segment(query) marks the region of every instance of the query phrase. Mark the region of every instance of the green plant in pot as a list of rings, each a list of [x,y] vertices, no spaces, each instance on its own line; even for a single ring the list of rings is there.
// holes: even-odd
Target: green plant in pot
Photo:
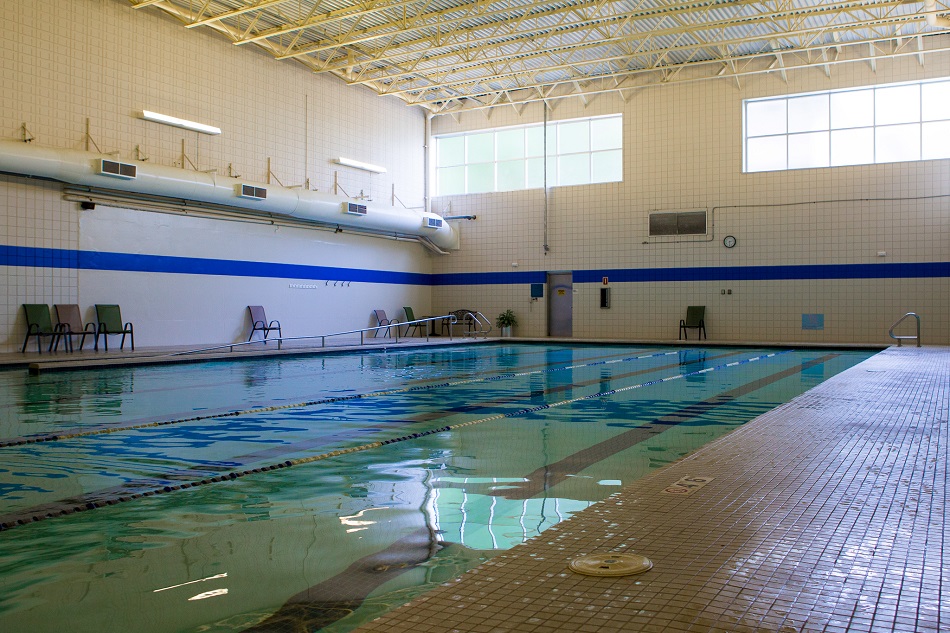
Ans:
[[[517,325],[517,318],[512,310],[508,309],[497,316],[496,320],[496,324],[501,330],[501,337],[511,337],[511,328]]]

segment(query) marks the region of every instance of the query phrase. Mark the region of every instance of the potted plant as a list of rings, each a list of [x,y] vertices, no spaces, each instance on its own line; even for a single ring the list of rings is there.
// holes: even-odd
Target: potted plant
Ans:
[[[496,320],[496,324],[501,330],[501,337],[511,337],[511,328],[517,325],[517,319],[514,313],[511,309],[509,309],[499,314]]]

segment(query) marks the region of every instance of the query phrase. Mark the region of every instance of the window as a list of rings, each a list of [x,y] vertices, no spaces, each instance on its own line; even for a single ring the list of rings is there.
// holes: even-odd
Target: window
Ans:
[[[658,212],[649,214],[649,236],[706,235],[706,210],[700,211],[672,212]]]
[[[937,80],[744,101],[744,172],[753,172],[950,158],[950,80]]]
[[[541,124],[435,137],[436,195],[449,195],[542,188],[545,184],[545,170],[548,186],[579,185],[622,181],[622,115],[605,116],[548,123],[547,128]]]

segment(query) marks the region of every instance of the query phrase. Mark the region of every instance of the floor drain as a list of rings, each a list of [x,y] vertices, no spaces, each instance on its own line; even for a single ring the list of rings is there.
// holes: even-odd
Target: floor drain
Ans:
[[[638,574],[650,570],[654,564],[644,556],[633,554],[601,553],[583,556],[571,561],[569,568],[576,573],[593,576],[622,576]]]

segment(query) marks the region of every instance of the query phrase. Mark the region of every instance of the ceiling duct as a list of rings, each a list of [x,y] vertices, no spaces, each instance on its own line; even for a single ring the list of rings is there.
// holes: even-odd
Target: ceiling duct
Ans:
[[[42,147],[15,141],[0,141],[0,172],[15,175],[44,178],[72,184],[216,205],[232,209],[268,213],[321,224],[349,226],[386,235],[406,235],[420,237],[442,250],[457,250],[459,246],[458,234],[452,226],[444,222],[440,228],[428,227],[421,212],[376,204],[354,203],[343,197],[308,190],[242,181],[212,173],[201,172],[143,162],[121,163],[103,155],[84,151]],[[350,216],[348,209],[352,203],[366,212]]]

